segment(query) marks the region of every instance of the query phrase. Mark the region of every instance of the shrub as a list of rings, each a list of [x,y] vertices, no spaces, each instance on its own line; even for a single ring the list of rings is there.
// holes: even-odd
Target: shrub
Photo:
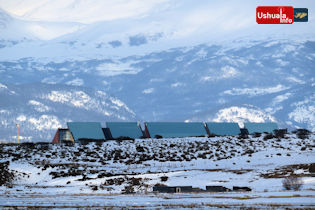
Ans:
[[[116,140],[120,141],[125,140],[134,140],[136,139],[126,136],[120,136],[115,139]]]
[[[301,179],[295,176],[291,176],[293,175],[290,176],[285,178],[282,182],[283,187],[287,190],[298,190],[302,187],[303,183]]]
[[[145,151],[144,147],[140,146],[137,146],[136,148],[137,152],[145,152]]]
[[[94,191],[97,191],[98,190],[98,186],[94,185],[92,187],[91,185],[91,189]]]
[[[271,133],[269,133],[265,135],[263,139],[266,140],[274,138],[273,134]]]
[[[9,186],[11,185],[14,178],[14,173],[9,170],[9,166],[10,162],[8,161],[6,162],[0,162],[0,186]]]
[[[315,173],[315,163],[311,163],[313,164],[310,164],[309,169],[310,174],[311,173]]]
[[[168,177],[166,176],[162,176],[161,179],[162,182],[164,182],[168,180]]]
[[[296,133],[297,137],[301,139],[305,139],[308,138],[309,134],[311,134],[311,132],[309,130],[305,129],[298,129],[294,131],[291,133]]]
[[[298,129],[292,132],[293,133],[301,134],[308,135],[312,133],[308,130],[306,129],[305,129]]]
[[[285,136],[286,133],[287,135],[287,129],[277,129],[275,130],[274,131],[275,137],[280,138],[284,138]]]
[[[261,136],[261,133],[257,132],[255,132],[254,134],[253,132],[253,137],[256,138]]]
[[[160,183],[156,183],[154,186],[156,187],[161,186],[167,186],[167,185]]]
[[[130,185],[126,185],[122,191],[122,194],[131,194],[135,193],[134,187]]]

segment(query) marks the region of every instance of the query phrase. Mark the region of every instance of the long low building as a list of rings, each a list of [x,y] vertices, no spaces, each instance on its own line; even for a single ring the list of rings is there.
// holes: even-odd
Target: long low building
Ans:
[[[147,137],[150,138],[154,138],[158,136],[161,137],[165,138],[184,137],[209,136],[205,128],[204,123],[198,122],[191,122],[187,123],[183,122],[146,122],[145,125],[145,132]]]
[[[127,137],[135,139],[138,139],[144,136],[144,135],[140,126],[140,123],[134,122],[106,122],[106,138],[109,139],[116,139],[122,137]]]
[[[102,129],[101,124],[98,122],[69,122],[67,123],[68,129],[61,129],[63,128],[58,129],[53,140],[53,143],[71,142],[96,141],[104,141],[105,139],[104,133]]]
[[[101,123],[97,122],[67,122],[67,128],[60,128],[57,130],[52,143],[73,142],[99,141],[122,139],[156,138],[165,138],[188,137],[197,137],[217,135],[220,136],[235,136],[240,134],[240,128],[237,123],[226,123],[208,122],[204,123],[200,122],[145,122],[143,131],[139,122],[106,122],[106,127],[102,129]],[[245,129],[247,129],[249,134],[257,132],[261,133],[266,132],[271,133],[278,128],[277,123],[245,123]]]
[[[275,123],[271,123],[267,122],[269,123],[244,123],[244,127],[247,129],[249,134],[258,133],[262,133],[266,132],[268,133],[272,133],[273,131],[278,129],[278,125]]]
[[[240,134],[240,128],[238,124],[239,123],[221,122],[206,122],[206,125],[210,135],[213,134],[213,135],[228,136],[235,136]]]

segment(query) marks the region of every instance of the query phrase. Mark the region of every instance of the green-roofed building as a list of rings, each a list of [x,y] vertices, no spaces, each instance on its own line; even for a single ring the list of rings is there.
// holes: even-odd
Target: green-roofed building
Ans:
[[[271,122],[267,123],[244,123],[244,127],[247,129],[249,134],[257,133],[261,133],[266,132],[271,133],[276,129],[278,129],[278,125],[276,123],[272,123]]]
[[[199,122],[191,122],[187,123],[183,122],[146,122],[145,125],[145,132],[147,137],[150,138],[154,138],[157,136],[162,136],[163,138],[184,137],[186,137],[207,136],[207,133],[203,123]]]
[[[238,123],[222,122],[208,122],[206,123],[207,129],[208,129],[210,134],[225,136],[235,136],[240,134],[240,129]]]
[[[82,140],[105,140],[105,137],[100,123],[98,122],[68,122],[67,125],[72,135],[75,142]]]
[[[134,139],[138,139],[143,136],[143,134],[139,124],[136,122],[106,122],[106,126],[109,130],[110,133],[107,138],[111,139],[115,139],[121,137],[129,137]]]

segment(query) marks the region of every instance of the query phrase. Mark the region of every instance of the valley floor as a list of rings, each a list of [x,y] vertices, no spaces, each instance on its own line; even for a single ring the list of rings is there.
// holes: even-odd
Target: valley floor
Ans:
[[[81,208],[99,208],[103,207],[114,208],[146,209],[175,208],[268,208],[275,209],[298,208],[315,208],[315,175],[314,171],[315,155],[314,146],[315,135],[311,134],[303,140],[294,134],[287,134],[285,138],[266,138],[263,133],[262,136],[243,139],[234,137],[192,138],[157,139],[146,139],[130,141],[111,141],[100,144],[93,144],[68,146],[64,145],[40,144],[0,145],[0,162],[10,161],[8,167],[15,175],[14,180],[6,186],[0,186],[0,207]],[[204,190],[209,186],[223,186],[231,190],[234,186],[249,187],[253,191],[247,192],[216,192],[176,193],[170,194],[153,192],[153,186],[157,184],[172,186],[190,186]],[[302,184],[299,190],[295,189],[285,190],[282,182],[288,177],[296,177]]]
[[[315,208],[314,199],[315,201],[315,195],[313,190],[304,190],[297,192],[260,192],[238,193],[197,193],[175,194],[157,194],[151,193],[145,194],[129,195],[113,194],[113,195],[93,193],[85,194],[37,194],[11,193],[0,196],[0,206],[6,208],[12,207],[25,208],[30,208],[34,207],[41,208],[117,208],[144,209],[179,208],[255,208],[259,209],[263,208],[276,209],[307,208],[311,209]]]

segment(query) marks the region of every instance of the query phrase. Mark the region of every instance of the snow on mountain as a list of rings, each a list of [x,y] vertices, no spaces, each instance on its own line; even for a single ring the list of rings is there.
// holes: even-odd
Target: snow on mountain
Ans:
[[[167,1],[164,0],[149,0],[144,2],[137,0],[132,2],[124,0],[116,1],[88,0],[84,1],[62,0],[44,0],[39,2],[37,1],[26,1],[12,0],[8,2],[4,0],[1,0],[0,3],[7,11],[26,20],[32,21],[37,20],[52,22],[62,22],[66,21],[71,22],[90,23],[102,21],[140,16],[148,12],[155,6]]]
[[[31,34],[27,29],[26,23],[22,20],[18,20],[12,17],[6,12],[0,8],[0,48],[13,46],[14,45],[18,44],[18,41],[29,41],[35,39],[37,38]]]
[[[314,131],[315,125],[315,94],[314,94],[310,96],[305,98],[303,101],[299,101],[292,104],[290,105],[295,108],[294,109],[290,114],[289,112],[289,118],[299,123],[302,123],[309,127]]]
[[[141,55],[183,46],[188,47],[210,42],[215,44],[227,41],[244,39],[244,37],[258,39],[275,38],[273,39],[293,38],[297,40],[306,40],[314,36],[312,29],[315,21],[311,21],[307,24],[293,24],[288,27],[279,25],[266,27],[256,24],[255,19],[255,12],[258,2],[250,0],[243,0],[247,2],[240,7],[238,2],[232,1],[224,2],[217,0],[209,2],[201,2],[197,4],[191,0],[176,0],[171,3],[167,1],[157,1],[153,0],[144,2],[136,1],[129,2],[123,1],[108,2],[104,1],[91,2],[87,1],[62,1],[58,3],[49,0],[41,2],[24,2],[19,5],[19,1],[5,2],[0,2],[5,10],[14,15],[16,19],[23,21],[24,25],[18,28],[24,28],[26,32],[30,33],[39,39],[48,41],[36,41],[8,46],[4,49],[0,49],[1,60],[15,60],[27,57],[42,58],[49,59],[50,61],[76,59],[93,59],[114,56],[125,57],[135,55]],[[276,62],[283,66],[287,65],[279,56]],[[303,7],[314,8],[315,4],[305,3]],[[292,6],[300,6],[304,3],[294,2]],[[0,30],[3,34],[11,30]],[[314,18],[310,12],[310,21]],[[287,51],[294,50],[288,46]]]
[[[98,121],[103,123],[107,120],[113,121],[117,120],[121,121],[132,120],[136,118],[135,113],[124,103],[118,99],[109,95],[104,92],[86,88],[61,85],[56,86],[37,83],[38,84],[14,85],[0,85],[0,105],[1,109],[0,114],[0,139],[4,141],[16,141],[16,123],[21,124],[21,141],[51,141],[52,138],[57,128],[66,127],[66,122],[71,121]]]
[[[19,47],[23,48],[24,45],[34,44],[38,46],[43,44],[42,40],[47,40],[55,38],[78,30],[84,27],[84,24],[72,22],[65,22],[59,23],[55,22],[35,21],[29,21],[23,20],[17,17],[12,16],[2,9],[0,7],[0,40],[1,48]]]
[[[142,56],[112,57],[93,59],[76,59],[61,61],[52,61],[30,57],[13,61],[0,62],[0,82],[8,84],[16,84],[34,82],[39,82],[51,84],[67,84],[90,87],[100,90],[105,90],[123,100],[143,121],[182,121],[186,120],[195,121],[202,121],[215,120],[228,121],[235,120],[239,122],[250,121],[277,121],[281,127],[288,127],[292,129],[299,127],[304,127],[314,131],[314,119],[306,116],[312,113],[312,103],[297,103],[312,98],[315,78],[313,69],[315,57],[314,41],[285,40],[263,40],[251,41],[245,40],[235,43],[219,45],[205,44],[188,47],[174,48],[167,50],[146,54]],[[84,94],[77,92],[68,97],[67,93],[62,93],[62,98],[75,97],[82,98],[82,107],[87,103],[91,103]],[[53,97],[61,93],[54,92],[48,97]],[[68,104],[73,106],[74,100]],[[283,62],[289,64],[283,66]],[[282,62],[278,62],[281,57]]]
[[[238,107],[234,106],[234,107],[225,108],[218,111],[214,118],[211,118],[206,121],[225,122],[235,122],[239,123],[241,127],[244,127],[243,123],[248,121],[251,122],[258,122],[256,123],[269,121],[274,122],[276,121],[275,117],[272,116],[262,110],[261,109],[260,111],[258,107]]]
[[[272,87],[256,88],[258,87],[250,88],[234,88],[231,90],[227,90],[223,92],[223,94],[230,95],[246,95],[253,96],[269,94],[284,91],[282,90],[290,89],[287,87],[285,87],[279,84],[280,85],[274,86],[276,87]]]
[[[1,7],[0,16],[0,82],[7,85],[12,84],[18,85],[32,83],[43,83],[58,86],[62,84],[71,85],[75,88],[86,87],[105,91],[116,96],[127,104],[141,120],[152,121],[166,120],[173,121],[236,120],[240,122],[251,120],[266,121],[277,121],[281,127],[305,127],[314,131],[314,118],[306,116],[312,114],[312,102],[299,103],[311,98],[314,87],[315,78],[313,69],[315,56],[314,33],[311,29],[315,22],[311,13],[307,24],[293,24],[289,26],[275,25],[263,26],[255,23],[255,12],[258,2],[247,0],[243,7],[233,1],[224,2],[216,0],[209,3],[205,2],[197,4],[190,0],[170,2],[149,1],[142,3],[136,1],[124,6],[125,1],[109,3],[99,1],[87,7],[88,2],[61,1],[23,2],[19,5],[18,1],[5,2],[0,0]],[[60,103],[66,106],[84,110],[84,106],[95,106],[97,101],[89,100],[90,95],[79,92],[55,91],[47,94],[45,99],[52,103]],[[31,98],[26,103],[41,113],[52,112],[51,107],[39,100]],[[303,7],[314,8],[314,4],[299,1],[291,4],[295,7]],[[74,99],[70,102],[55,101],[60,95],[64,99],[77,97],[83,99],[78,102]],[[0,88],[0,92],[13,95],[15,90]],[[102,109],[96,109],[103,115],[108,113]],[[278,4],[273,1],[270,5]]]

